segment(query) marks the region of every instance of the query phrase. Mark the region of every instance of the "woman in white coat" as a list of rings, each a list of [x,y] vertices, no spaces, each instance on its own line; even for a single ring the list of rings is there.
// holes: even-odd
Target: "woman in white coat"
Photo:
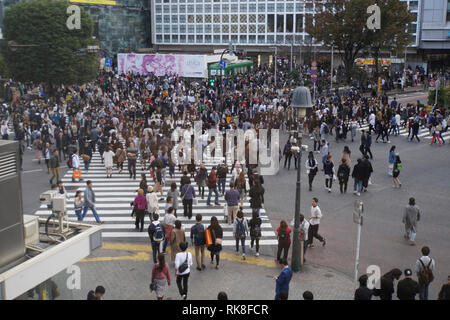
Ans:
[[[114,153],[110,148],[109,146],[105,148],[107,149],[106,150],[103,155],[104,159],[104,166],[105,164],[107,178],[111,178],[112,177],[113,165],[113,158],[115,154]]]
[[[153,187],[151,186],[149,186],[147,190],[148,190],[148,194],[147,192],[146,196],[148,207],[148,211],[151,219],[154,213],[158,213],[158,207],[159,209],[158,202],[158,197],[156,193],[154,192],[153,191]]]

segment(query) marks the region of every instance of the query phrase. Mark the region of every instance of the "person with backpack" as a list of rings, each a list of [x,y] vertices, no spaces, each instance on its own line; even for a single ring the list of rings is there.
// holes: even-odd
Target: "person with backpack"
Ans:
[[[164,242],[165,238],[165,231],[162,225],[159,220],[159,215],[155,213],[152,217],[152,222],[149,226],[148,228],[148,232],[152,247],[153,257],[154,262],[156,265],[157,258],[157,254],[161,252],[160,245]]]
[[[409,268],[404,271],[405,278],[399,281],[397,285],[397,296],[399,300],[415,300],[415,296],[419,293],[419,285],[416,281],[411,278],[412,274],[412,272]]]
[[[180,244],[186,242],[185,232],[183,228],[182,229],[181,221],[177,220],[175,222],[175,226],[172,231],[171,234],[170,240],[171,246],[171,257],[173,262],[175,259],[176,253],[181,252]]]
[[[174,265],[175,263],[175,268],[176,282],[181,296],[183,300],[187,300],[188,288],[188,280],[190,273],[190,268],[193,263],[192,258],[192,254],[186,251],[188,246],[187,242],[182,242],[178,245],[181,251],[176,254],[175,260]]]
[[[320,222],[321,217],[322,219],[322,214],[319,206],[318,205],[318,201],[319,201],[315,196],[312,201],[311,214],[310,220],[309,221],[310,225],[308,237],[308,243],[310,248],[314,247],[313,243],[313,239],[316,238],[321,242],[324,247],[326,244],[326,239],[319,234],[318,233]]]
[[[248,224],[250,231],[251,242],[250,245],[251,250],[253,249],[253,245],[254,245],[256,241],[256,251],[255,256],[258,257],[259,255],[259,241],[262,235],[261,231],[261,227],[262,221],[258,214],[257,210],[252,210],[252,220],[251,218]]]
[[[206,244],[205,235],[205,228],[202,222],[202,215],[197,213],[196,218],[196,223],[191,228],[190,236],[191,238],[191,243],[195,248],[195,257],[197,265],[197,270],[200,271],[204,270],[206,267],[204,263],[205,253],[205,242]]]
[[[339,181],[340,189],[341,194],[346,193],[347,189],[348,181],[350,173],[350,168],[347,164],[347,160],[344,158],[342,158],[341,163],[340,163],[338,168],[337,177]]]
[[[244,214],[242,210],[237,211],[237,216],[234,222],[233,229],[233,234],[235,238],[236,242],[236,254],[239,254],[239,241],[241,242],[242,248],[242,256],[244,261],[246,258],[245,243],[246,235],[247,237],[249,231],[247,219],[244,218]]]
[[[416,205],[415,200],[412,196],[409,200],[409,204],[404,209],[402,221],[405,225],[405,233],[404,235],[405,239],[409,239],[409,245],[415,245],[414,239],[415,241],[417,223],[421,217],[421,212],[420,208]]]
[[[305,165],[307,170],[309,185],[309,191],[312,191],[312,185],[314,178],[316,175],[318,171],[318,164],[314,156],[312,151],[310,151],[308,155],[308,159],[306,161]]]
[[[173,207],[169,207],[166,214],[164,216],[163,225],[165,232],[166,237],[165,238],[162,254],[163,252],[165,255],[167,246],[170,241],[171,237],[171,233],[175,226],[175,222],[177,221],[176,217],[174,214],[174,209]]]
[[[434,259],[429,257],[430,249],[427,245],[421,248],[422,256],[416,261],[415,270],[418,277],[419,283],[419,296],[420,300],[428,300],[429,285],[434,279],[435,263]]]
[[[283,252],[283,260],[287,260],[288,253],[291,242],[290,236],[291,230],[288,226],[286,222],[287,221],[282,220],[279,227],[278,227],[276,231],[277,235],[278,243],[277,257],[274,262],[280,262],[281,253]]]
[[[402,163],[398,154],[395,157],[395,159],[393,167],[393,184],[394,182],[393,188],[397,188],[397,184],[399,189],[402,185],[401,182],[398,177],[399,177],[400,172],[402,169]]]

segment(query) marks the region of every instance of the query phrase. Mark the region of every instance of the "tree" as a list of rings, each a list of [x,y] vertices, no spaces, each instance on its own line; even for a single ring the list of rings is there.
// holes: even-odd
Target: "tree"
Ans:
[[[45,83],[52,90],[53,86],[62,84],[69,85],[87,83],[96,77],[98,66],[95,53],[89,53],[84,56],[76,56],[75,52],[90,45],[98,44],[92,37],[93,31],[93,22],[86,11],[81,8],[81,30],[69,30],[66,24],[68,18],[67,9],[70,4],[64,1],[37,0],[30,2],[20,2],[14,5],[6,12],[4,20],[4,36],[5,40],[2,48],[10,76],[18,81],[24,82],[31,81],[37,83]],[[8,46],[9,41],[13,41],[19,45],[36,45],[29,47],[12,47]]]
[[[367,48],[370,44],[368,40],[368,30],[366,26],[368,15],[366,11],[368,6],[372,4],[372,0],[329,0],[322,6],[316,6],[317,12],[315,16],[315,20],[308,19],[306,25],[306,31],[319,42],[323,42],[324,45],[330,47],[334,46],[341,55],[344,64],[346,79],[350,81],[354,61],[363,49]]]
[[[368,33],[368,39],[370,42],[370,47],[369,49],[375,61],[375,78],[378,78],[379,70],[378,66],[379,66],[378,60],[382,52],[403,51],[406,46],[411,42],[412,38],[411,34],[407,31],[407,27],[411,22],[415,21],[413,15],[408,11],[406,2],[401,2],[397,0],[379,0],[376,4],[380,7],[381,17],[381,29],[370,30]]]
[[[444,88],[444,86],[440,85],[439,88],[437,98],[437,106],[447,108],[450,102],[450,87]],[[436,89],[432,90],[430,90],[428,96],[428,103],[429,105],[433,105],[435,104],[436,96]]]

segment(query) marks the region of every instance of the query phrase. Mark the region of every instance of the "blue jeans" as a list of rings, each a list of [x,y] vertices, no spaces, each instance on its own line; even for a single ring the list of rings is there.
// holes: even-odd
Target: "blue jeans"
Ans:
[[[84,164],[85,170],[89,170],[90,160],[88,161],[84,160]]]
[[[211,204],[210,203],[212,192],[216,193],[215,194],[215,204],[218,204],[219,203],[218,198],[218,194],[217,187],[213,187],[215,188],[209,188],[208,196],[207,201],[207,205]]]
[[[227,178],[222,178],[220,179],[219,179],[218,183],[218,187],[219,193],[220,191],[223,195],[225,193],[226,179]]]
[[[244,254],[246,253],[245,248],[245,237],[240,239],[238,238],[234,239],[236,240],[236,252],[239,252],[239,241],[241,241],[242,249],[242,253]]]
[[[428,300],[428,292],[429,284],[419,284],[419,299],[422,300]]]
[[[82,221],[86,215],[88,209],[92,209],[90,210],[92,211],[96,221],[97,222],[99,223],[100,221],[100,219],[97,213],[95,206],[90,206],[92,207],[85,206],[83,210],[83,212],[81,216],[81,220],[79,221]]]
[[[82,211],[80,208],[79,210],[75,210],[75,213],[79,222],[80,221],[82,220]]]
[[[356,191],[360,193],[362,189],[362,180],[359,180],[355,179],[354,184],[354,191]]]

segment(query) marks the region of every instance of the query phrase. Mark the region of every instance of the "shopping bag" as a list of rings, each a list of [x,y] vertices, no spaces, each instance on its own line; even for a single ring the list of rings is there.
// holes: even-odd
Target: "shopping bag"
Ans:
[[[74,170],[73,173],[73,178],[76,179],[81,179],[81,170]]]
[[[207,247],[213,244],[210,229],[206,229],[205,232],[206,245]]]

